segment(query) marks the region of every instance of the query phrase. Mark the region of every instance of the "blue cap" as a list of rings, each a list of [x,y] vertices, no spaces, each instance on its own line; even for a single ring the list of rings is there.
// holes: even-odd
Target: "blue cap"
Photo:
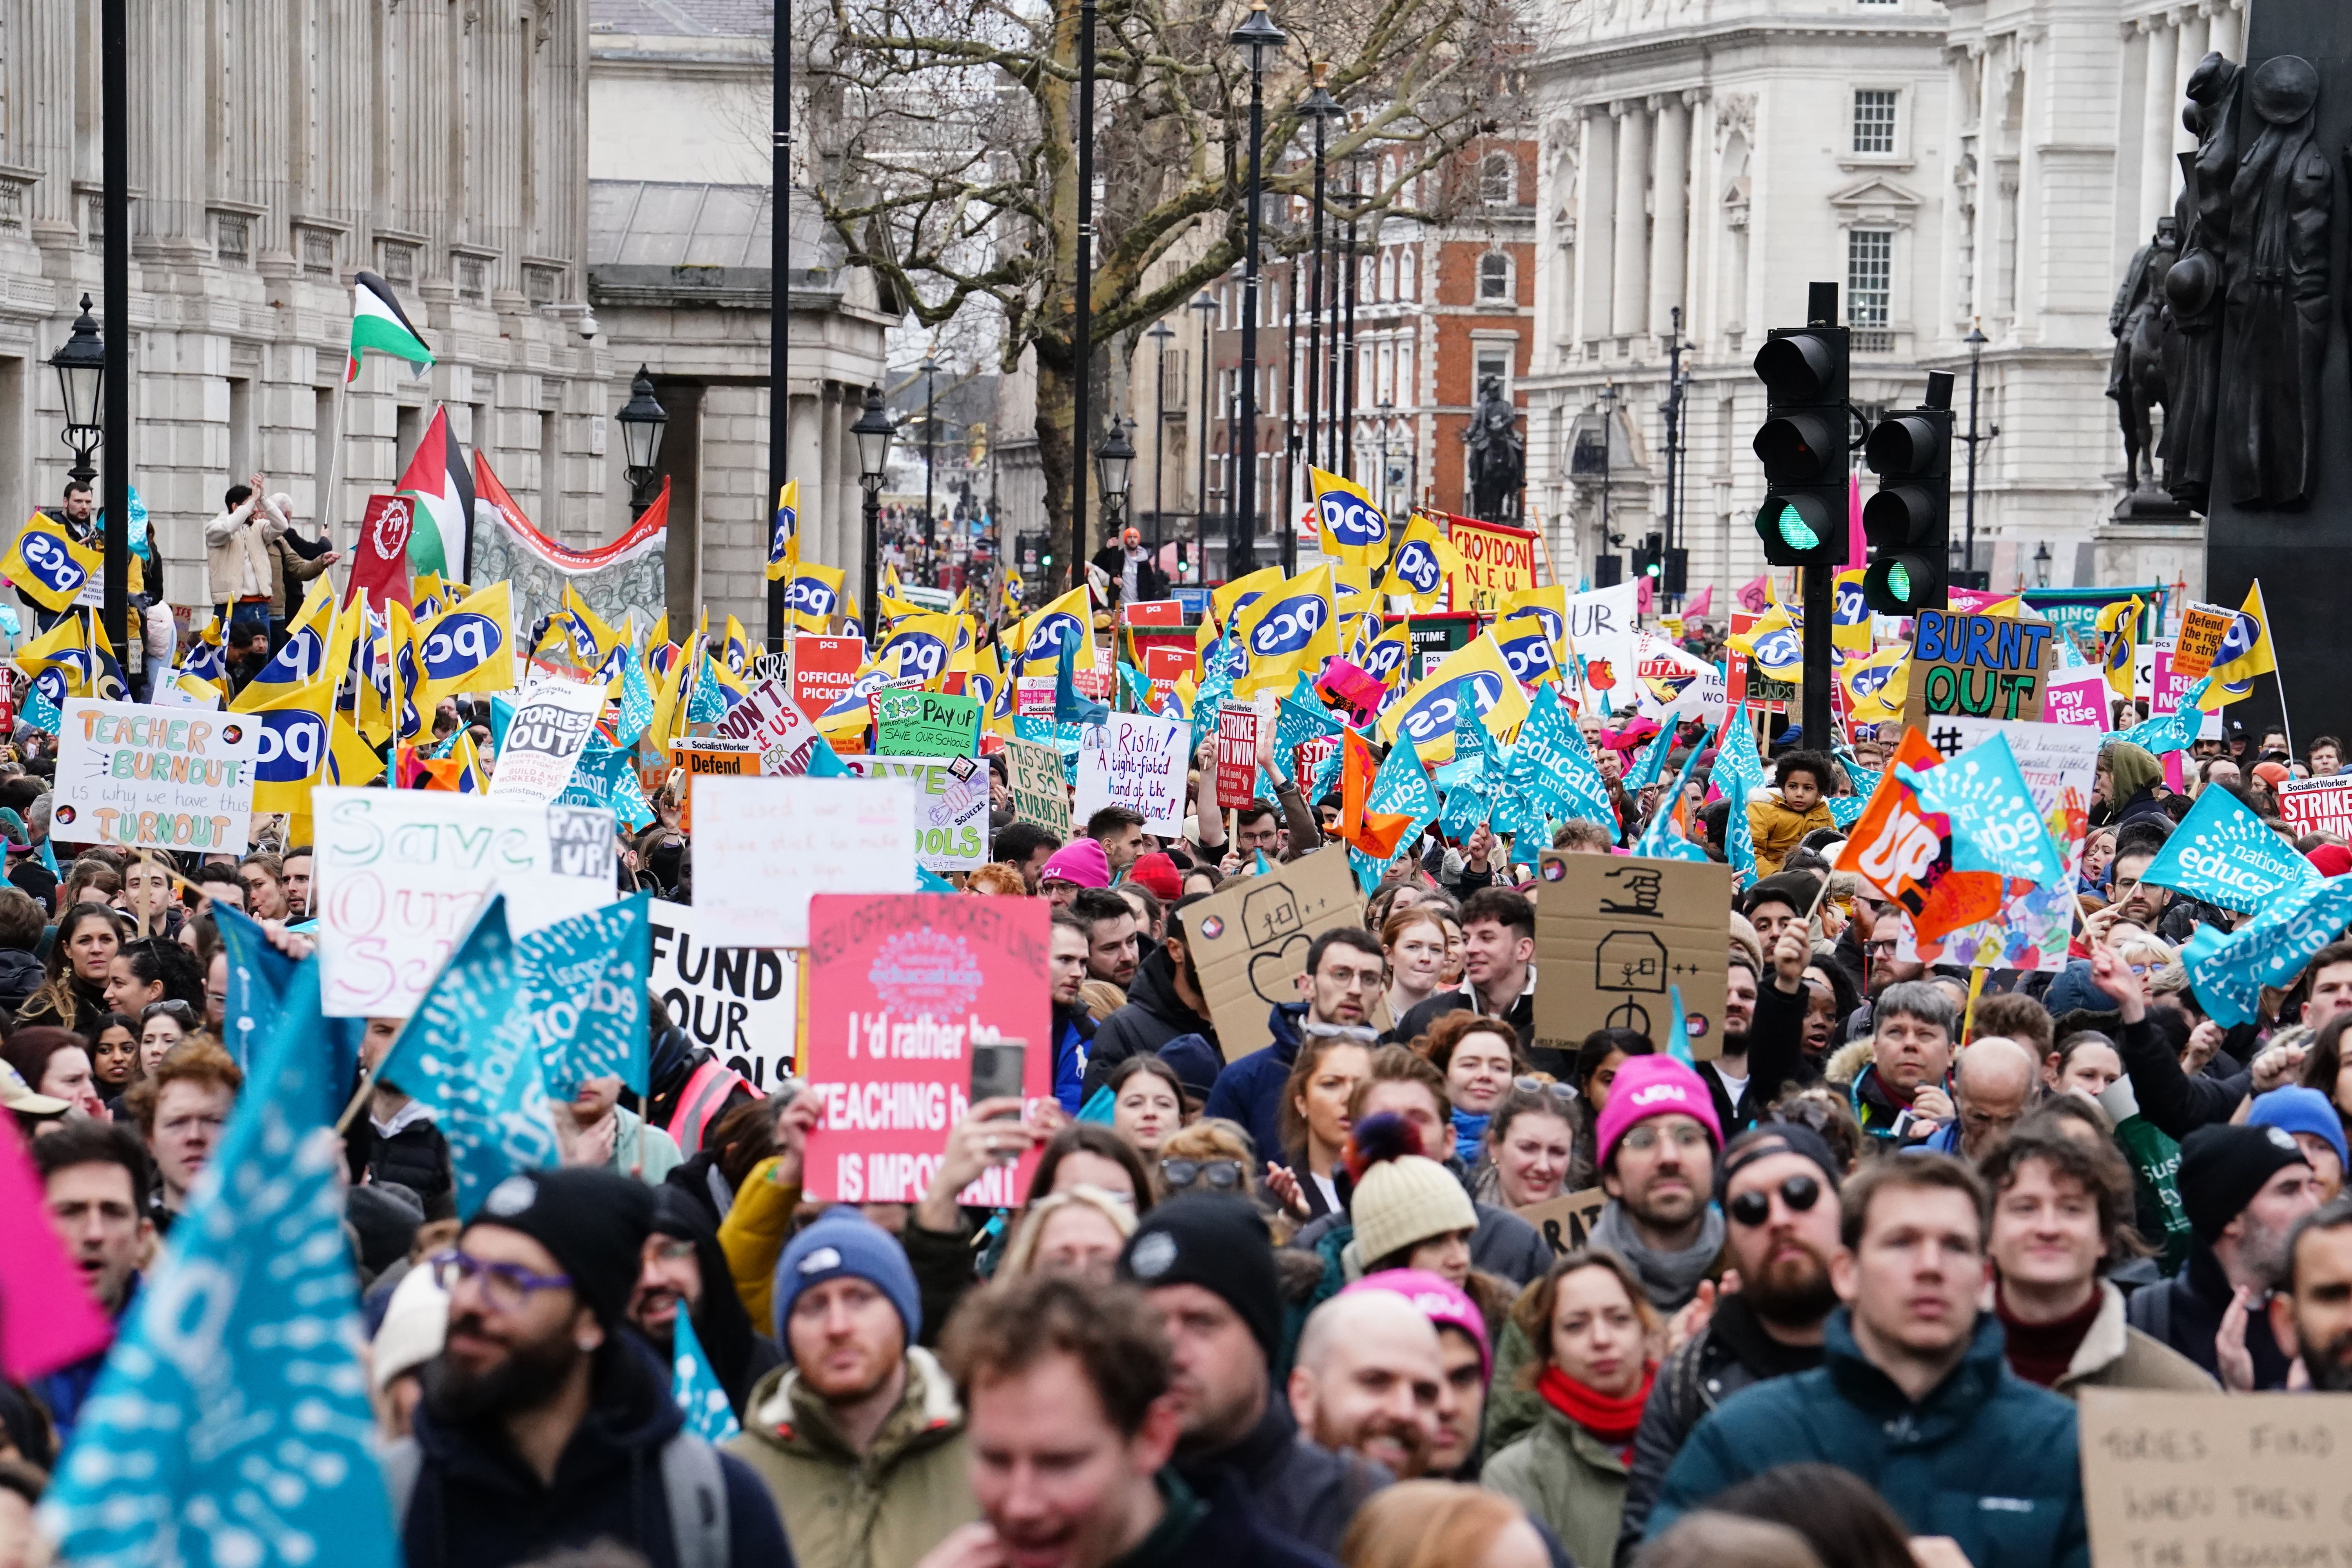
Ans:
[[[1223,1056],[1198,1033],[1177,1037],[1160,1047],[1155,1054],[1175,1072],[1185,1091],[1205,1100],[1213,1089],[1224,1065]]]
[[[2334,1149],[2341,1167],[2352,1173],[2352,1159],[2340,1119],[2331,1100],[2318,1089],[2306,1087],[2283,1087],[2255,1097],[2247,1124],[2259,1127],[2275,1127],[2291,1133],[2308,1133],[2320,1137]]]
[[[833,1208],[793,1238],[778,1261],[773,1279],[773,1327],[778,1342],[790,1346],[786,1326],[798,1294],[838,1278],[856,1278],[869,1282],[887,1297],[902,1320],[906,1344],[912,1346],[919,1338],[922,1320],[919,1288],[908,1261],[897,1238],[851,1208]]]

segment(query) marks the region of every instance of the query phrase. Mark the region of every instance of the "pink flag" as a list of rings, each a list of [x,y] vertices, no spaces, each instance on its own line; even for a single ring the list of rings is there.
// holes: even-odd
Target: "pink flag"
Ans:
[[[21,1384],[74,1363],[110,1343],[114,1329],[91,1297],[47,1218],[42,1184],[18,1135],[14,1117],[0,1113],[0,1375]]]
[[[1769,604],[1766,575],[1760,574],[1755,579],[1737,589],[1737,597],[1741,608],[1751,613],[1763,613]]]
[[[1851,567],[1865,566],[1869,560],[1866,535],[1863,520],[1864,505],[1857,475],[1850,475],[1848,547],[1845,564]]]
[[[1653,579],[1645,573],[1637,578],[1636,607],[1638,615],[1646,615],[1652,612],[1654,595]]]
[[[1687,599],[1683,612],[1685,618],[1705,616],[1710,613],[1713,585],[1709,585]]]

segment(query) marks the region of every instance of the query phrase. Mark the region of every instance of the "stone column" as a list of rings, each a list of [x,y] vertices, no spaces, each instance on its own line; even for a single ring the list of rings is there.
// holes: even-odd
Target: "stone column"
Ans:
[[[2220,52],[2225,58],[2242,63],[2242,33],[2244,22],[2242,11],[2231,0],[2226,0],[2214,11],[2209,26],[2208,52]]]
[[[2138,238],[2144,241],[2172,201],[2175,169],[2171,157],[2174,137],[2179,35],[2168,17],[2158,16],[2144,19],[2147,38],[2142,121]]]
[[[1616,186],[1616,122],[1604,105],[1584,110],[1584,145],[1577,206],[1578,258],[1581,276],[1577,319],[1571,331],[1578,342],[1594,341],[1606,334],[1613,289],[1612,275],[1614,190]],[[1397,401],[1402,405],[1408,401],[1401,392]]]
[[[800,548],[803,558],[816,559],[830,493],[823,461],[823,418],[818,399],[797,390],[788,398],[787,419],[788,473],[801,478],[800,519]]]
[[[1612,106],[1618,117],[1616,142],[1615,228],[1613,252],[1613,287],[1610,331],[1623,338],[1643,331],[1647,324],[1647,229],[1644,197],[1649,159],[1650,128],[1648,111],[1637,102]]]
[[[2173,153],[2193,153],[2197,146],[2196,139],[2182,121],[2182,110],[2186,103],[2189,79],[2209,51],[2210,23],[2208,14],[2200,9],[2192,9],[2180,23],[2178,34],[2175,81],[2168,110]],[[2168,177],[2177,181],[2178,157],[2169,161],[2168,167],[2175,172]]]
[[[1648,287],[1649,332],[1661,337],[1672,331],[1671,309],[1684,305],[1688,216],[1690,106],[1678,92],[1651,100],[1656,114],[1653,184],[1653,227]]]
[[[2002,104],[2006,95],[2006,67],[1999,46],[1989,43],[1979,61],[1975,226],[1970,312],[1976,321],[1990,322],[1996,317],[1998,251],[2000,230],[1998,186]],[[1994,326],[1995,336],[2003,329]]]

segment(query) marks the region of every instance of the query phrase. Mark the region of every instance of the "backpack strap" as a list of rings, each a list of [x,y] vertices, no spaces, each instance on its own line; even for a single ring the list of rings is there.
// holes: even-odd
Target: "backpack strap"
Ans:
[[[389,1502],[395,1536],[404,1532],[408,1511],[413,1500],[422,1465],[421,1449],[413,1436],[402,1438],[388,1446],[379,1458]]]
[[[731,1555],[730,1521],[724,1479],[719,1450],[699,1436],[682,1429],[664,1445],[660,1461],[665,1493],[673,1532],[677,1568],[728,1568]]]

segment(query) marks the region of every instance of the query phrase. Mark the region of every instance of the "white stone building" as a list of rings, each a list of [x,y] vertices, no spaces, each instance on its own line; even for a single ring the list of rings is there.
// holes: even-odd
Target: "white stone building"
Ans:
[[[1958,430],[1968,432],[1971,328],[1981,328],[1979,426],[2002,434],[1979,447],[1976,563],[1996,584],[2198,578],[2194,526],[2110,526],[2123,458],[2115,406],[2104,395],[2111,350],[2105,315],[2123,266],[2178,188],[2169,163],[2179,85],[2208,46],[2234,51],[2244,15],[2225,0],[2158,5],[2137,0],[1591,0],[1563,10],[1528,76],[1540,149],[1536,342],[1529,375],[1529,485],[1565,576],[1583,574],[1601,552],[1599,435],[1611,408],[1610,531],[1631,544],[1666,511],[1664,416],[1673,310],[1681,307],[1686,382],[1677,541],[1691,550],[1690,585],[1737,585],[1763,567],[1752,521],[1763,481],[1748,444],[1766,407],[1751,361],[1769,327],[1802,323],[1809,281],[1836,281],[1854,339],[1853,400],[1869,415],[1917,402],[1931,367],[1956,371]],[[1965,533],[1967,447],[1955,443],[1953,537]]]

